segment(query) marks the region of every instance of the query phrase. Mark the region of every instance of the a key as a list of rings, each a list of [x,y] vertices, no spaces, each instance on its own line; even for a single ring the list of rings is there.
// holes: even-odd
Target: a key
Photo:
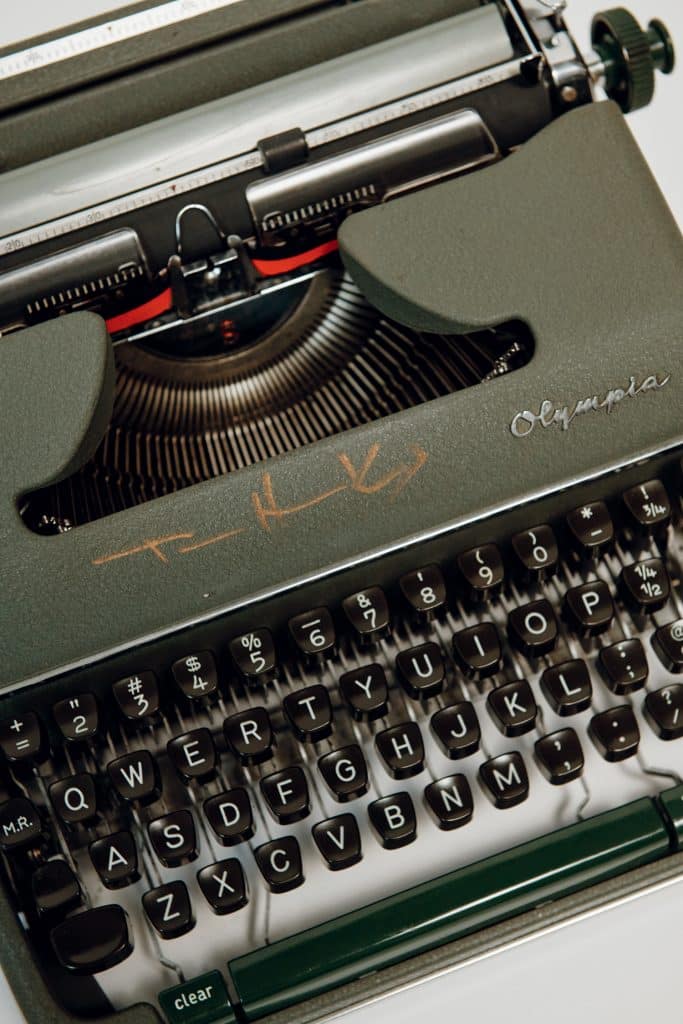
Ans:
[[[121,831],[96,840],[89,846],[89,852],[92,863],[104,886],[109,889],[115,890],[132,884],[139,879],[137,850],[134,839],[131,833],[127,831]]]
[[[41,721],[33,711],[27,711],[0,723],[0,748],[8,761],[13,764],[42,760],[46,752],[45,734]]]
[[[202,651],[180,659],[172,665],[172,674],[178,687],[183,695],[190,700],[201,700],[211,696],[218,691],[218,675],[215,660],[212,653],[208,651]]]
[[[431,698],[439,694],[443,688],[445,680],[445,666],[440,646],[430,642],[398,653],[396,660],[396,670],[403,688],[410,697],[416,700]]]
[[[504,580],[504,564],[499,548],[494,544],[486,544],[458,555],[457,564],[465,585],[466,596],[472,601],[477,602],[490,599],[498,593]]]
[[[143,721],[152,717],[158,713],[160,708],[160,695],[158,681],[155,674],[149,670],[119,680],[113,684],[112,693],[121,713],[125,719],[134,722]]]
[[[67,919],[52,929],[50,939],[55,954],[61,966],[72,973],[91,975],[118,965],[133,952],[126,913],[119,905],[109,905],[86,910]]]
[[[420,773],[424,767],[424,746],[419,726],[414,722],[407,722],[392,727],[376,735],[375,741],[378,752],[383,761],[388,772],[394,779],[404,779]]]
[[[140,750],[123,756],[108,764],[107,772],[112,785],[119,796],[126,801],[144,804],[151,803],[159,797],[161,790],[161,782],[158,767],[154,758],[147,750]]]
[[[414,804],[408,792],[400,792],[376,800],[368,806],[369,819],[384,849],[396,849],[413,842],[417,835],[417,825]]]
[[[616,644],[601,649],[598,660],[598,665],[608,686],[615,694],[622,695],[641,689],[645,685],[648,675],[648,665],[646,655],[641,641],[637,638],[622,641]]]
[[[271,681],[276,676],[277,658],[275,646],[271,632],[265,628],[260,628],[234,638],[230,643],[229,648],[232,659],[242,679],[249,685],[262,685]]]
[[[54,782],[49,788],[49,796],[57,815],[64,824],[71,826],[92,822],[97,816],[98,810],[94,777],[86,773],[81,773]]]
[[[81,904],[82,896],[79,882],[70,866],[63,859],[56,859],[48,862],[37,869],[31,879],[31,884],[33,900],[39,915],[48,915],[56,913],[65,914]]]
[[[436,565],[429,565],[420,569],[412,571],[402,576],[399,582],[399,586],[404,598],[416,616],[424,621],[428,621],[445,607],[447,599],[447,593],[446,586],[441,569]]]
[[[602,581],[592,581],[570,589],[565,594],[564,607],[565,617],[574,631],[581,636],[598,635],[609,628],[614,618],[615,612],[613,600],[607,584]]]
[[[298,841],[292,836],[286,836],[267,843],[257,848],[253,853],[258,867],[270,890],[275,893],[282,893],[293,889],[304,883],[301,853]]]
[[[167,814],[150,822],[148,832],[151,844],[158,859],[164,867],[176,867],[191,862],[198,857],[198,848],[193,817],[189,810],[182,809]]]
[[[595,557],[606,551],[611,545],[614,539],[614,526],[608,509],[605,503],[601,501],[587,503],[570,512],[567,517],[567,523],[572,543],[580,556],[590,558]]]
[[[236,858],[229,858],[207,866],[199,871],[197,878],[199,887],[214,913],[218,915],[224,915],[235,912],[245,906],[248,901],[246,882],[241,862]]]
[[[85,693],[59,701],[53,708],[53,717],[64,739],[70,742],[85,741],[93,738],[97,734],[99,723],[99,710],[97,701],[94,695],[90,693]]]
[[[661,559],[653,558],[626,565],[621,573],[620,582],[621,591],[625,601],[632,609],[645,613],[651,613],[663,608],[669,599],[670,593],[670,583],[668,573]]]
[[[310,801],[306,777],[302,769],[298,766],[293,766],[262,778],[260,784],[261,790],[268,808],[276,821],[282,824],[289,824],[302,819],[310,814]]]
[[[541,678],[540,682],[543,693],[550,706],[555,713],[562,717],[577,714],[590,707],[592,699],[592,684],[588,670],[584,660],[574,659],[546,669]]]
[[[231,716],[224,722],[224,733],[227,745],[244,765],[257,764],[268,760],[272,757],[273,739],[272,727],[268,713],[265,708],[250,708],[250,709]]]
[[[661,740],[673,740],[683,736],[683,684],[673,684],[667,687],[651,692],[647,695],[644,706],[647,721]]]
[[[453,652],[457,663],[467,677],[474,679],[482,679],[487,678],[499,671],[501,658],[501,646],[499,633],[495,625],[490,622],[482,622],[457,632],[453,635]]]
[[[683,672],[683,619],[679,619],[657,629],[652,638],[652,645],[660,661],[669,672],[678,674]]]
[[[425,802],[439,828],[443,830],[451,830],[463,826],[471,820],[473,813],[473,797],[467,778],[461,774],[457,774],[440,779],[425,787]]]
[[[342,870],[352,866],[362,859],[361,839],[357,822],[352,814],[347,813],[323,821],[315,825],[312,830],[313,838],[328,867],[333,871]]]
[[[371,721],[386,716],[388,708],[388,687],[386,678],[383,668],[376,664],[366,665],[340,676],[339,684],[342,697],[349,707],[352,717],[357,721]]]
[[[543,737],[536,742],[534,749],[536,760],[542,772],[550,783],[554,785],[564,784],[577,778],[582,774],[584,763],[583,752],[576,732],[572,728],[567,728]]]
[[[8,853],[34,843],[42,837],[42,826],[38,811],[31,801],[22,797],[15,797],[0,805],[0,851]]]
[[[328,737],[331,733],[333,716],[330,698],[327,689],[321,685],[315,685],[294,692],[286,696],[283,701],[284,710],[295,734],[299,740],[306,742],[316,742]]]
[[[362,796],[368,789],[367,765],[361,748],[357,745],[350,745],[323,755],[318,762],[318,767],[325,782],[335,799],[340,802],[345,802]]]
[[[554,532],[548,524],[542,524],[514,535],[511,541],[512,548],[521,569],[522,579],[539,582],[552,576],[556,571],[559,558],[559,550]]]
[[[640,738],[639,728],[630,704],[608,709],[592,718],[589,727],[589,734],[599,752],[607,761],[614,762],[624,760],[636,754],[638,749]]]
[[[629,518],[629,522],[638,532],[646,535],[665,530],[671,520],[671,504],[666,489],[660,480],[654,479],[631,488],[624,493],[623,499]]]
[[[464,758],[476,752],[479,748],[481,734],[478,720],[473,705],[467,701],[462,701],[440,710],[433,715],[430,723],[431,729],[443,753],[449,758],[453,760]]]
[[[142,900],[143,908],[148,919],[158,934],[163,939],[172,939],[188,933],[194,927],[195,921],[188,891],[184,882],[177,880],[152,889],[144,894]]]
[[[497,809],[507,809],[515,806],[526,800],[529,793],[529,782],[525,764],[519,752],[510,752],[495,757],[480,766],[479,777],[483,790]]]
[[[525,655],[530,658],[536,658],[551,653],[557,641],[558,627],[556,618],[552,607],[546,599],[541,599],[511,610],[508,617],[508,632],[512,644]]]
[[[235,788],[208,799],[203,806],[204,813],[210,826],[222,845],[229,846],[236,845],[249,839],[254,835],[255,828],[252,809],[247,791],[242,788]]]
[[[204,782],[212,779],[215,775],[217,764],[217,753],[210,730],[206,728],[199,728],[176,737],[167,744],[167,753],[179,776],[186,784],[193,781]]]
[[[346,598],[342,603],[344,613],[358,641],[362,644],[371,644],[388,635],[390,631],[390,615],[386,596],[381,588],[374,586]]]
[[[525,680],[517,680],[503,685],[489,692],[487,700],[487,708],[494,722],[505,736],[519,736],[533,729],[535,724],[537,713],[537,706],[529,683]]]
[[[336,644],[336,633],[331,613],[326,607],[320,607],[292,618],[289,622],[289,631],[296,648],[306,662],[313,663],[329,657],[334,653]]]

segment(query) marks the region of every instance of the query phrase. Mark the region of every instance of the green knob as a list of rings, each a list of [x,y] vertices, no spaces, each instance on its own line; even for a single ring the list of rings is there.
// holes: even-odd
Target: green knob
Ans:
[[[661,21],[651,20],[647,31],[643,30],[634,16],[625,8],[614,8],[597,14],[592,21],[592,45],[604,65],[605,87],[608,95],[617,102],[625,113],[647,106],[653,98],[655,79],[655,69],[669,75],[675,64],[674,47],[669,32]]]

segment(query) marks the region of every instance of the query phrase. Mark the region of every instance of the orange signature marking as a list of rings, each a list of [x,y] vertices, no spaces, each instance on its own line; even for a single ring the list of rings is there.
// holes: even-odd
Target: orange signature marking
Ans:
[[[178,549],[179,554],[184,555],[189,553],[218,543],[231,538],[245,532],[246,528],[237,528],[219,534],[201,541],[188,545],[186,545]]]
[[[194,537],[194,533],[178,533],[157,538],[149,539],[134,547],[103,556],[93,560],[92,564],[96,566],[106,564],[113,561],[143,553],[149,551],[163,563],[168,563],[168,557],[162,549],[164,545],[181,540],[190,540]]]
[[[285,508],[280,508],[277,504],[274,494],[272,478],[270,473],[264,473],[262,478],[263,494],[263,500],[259,492],[252,492],[252,502],[256,516],[261,526],[266,530],[270,530],[270,519],[280,519],[306,510],[320,504],[340,492],[348,489],[348,484],[342,484],[299,504]]]
[[[366,479],[380,451],[380,445],[376,443],[370,447],[360,469],[356,469],[347,454],[341,453],[338,457],[341,464],[351,479],[351,486],[354,491],[366,495],[372,495],[385,490],[395,483],[392,493],[392,499],[398,496],[409,482],[424,465],[428,458],[426,451],[418,446],[411,444],[410,449],[415,458],[413,464],[402,464],[373,483],[367,484]]]

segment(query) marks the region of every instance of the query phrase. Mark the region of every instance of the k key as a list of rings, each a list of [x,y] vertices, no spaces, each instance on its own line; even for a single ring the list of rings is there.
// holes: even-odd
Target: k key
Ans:
[[[507,736],[519,736],[533,729],[535,724],[537,713],[537,706],[529,683],[525,679],[505,684],[491,691],[487,699],[487,707],[494,721],[502,733]]]

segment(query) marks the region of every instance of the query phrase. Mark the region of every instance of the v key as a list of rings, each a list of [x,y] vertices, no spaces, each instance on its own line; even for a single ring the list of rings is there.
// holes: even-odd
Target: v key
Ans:
[[[331,870],[341,870],[359,862],[362,857],[360,833],[355,819],[352,814],[344,814],[326,820],[315,825],[312,831],[314,840],[327,864]]]

